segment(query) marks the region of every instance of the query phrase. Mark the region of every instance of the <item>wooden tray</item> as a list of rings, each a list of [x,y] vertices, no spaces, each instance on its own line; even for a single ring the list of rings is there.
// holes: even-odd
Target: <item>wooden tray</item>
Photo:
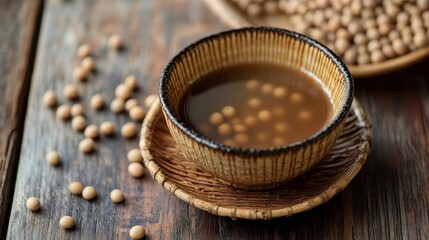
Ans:
[[[205,0],[205,2],[210,8],[221,20],[227,26],[234,28],[238,28],[248,26],[271,26],[291,29],[291,26],[286,16],[280,14],[271,16],[257,17],[250,17],[244,13],[227,0]],[[422,60],[429,55],[429,46],[416,50],[404,55],[397,57],[378,63],[362,65],[347,65],[353,76],[359,78],[369,77],[383,74],[399,70]]]
[[[187,159],[181,154],[166,125],[158,99],[150,109],[143,123],[140,142],[140,146],[146,167],[156,182],[175,196],[193,206],[216,215],[234,218],[250,219],[254,220],[261,219],[267,220],[273,218],[287,216],[306,211],[326,202],[346,187],[359,171],[364,164],[370,150],[371,140],[371,126],[364,112],[356,100],[354,102],[343,132],[330,153],[308,172],[277,188],[263,191],[249,191],[237,189],[226,185],[211,175],[198,168],[194,163]]]

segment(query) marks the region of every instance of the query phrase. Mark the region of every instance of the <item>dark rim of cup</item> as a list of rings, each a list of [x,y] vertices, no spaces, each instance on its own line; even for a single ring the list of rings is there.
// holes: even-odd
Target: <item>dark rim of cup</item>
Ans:
[[[187,135],[196,141],[212,149],[220,150],[226,152],[239,155],[257,155],[278,154],[290,151],[294,151],[305,145],[313,143],[326,135],[334,129],[347,115],[350,109],[353,100],[354,88],[353,79],[348,69],[339,57],[328,48],[319,42],[306,36],[289,30],[272,27],[245,27],[226,31],[207,36],[189,45],[183,49],[174,57],[170,60],[162,74],[159,87],[160,100],[162,107],[170,120],[182,131]],[[344,76],[346,91],[346,99],[339,113],[336,117],[332,120],[321,130],[315,134],[303,140],[287,145],[279,147],[259,148],[231,147],[214,141],[208,138],[203,136],[191,128],[177,116],[173,112],[166,96],[166,86],[174,65],[190,50],[207,41],[229,35],[248,31],[267,32],[272,32],[285,35],[305,42],[317,48],[329,57],[337,66],[339,70]]]

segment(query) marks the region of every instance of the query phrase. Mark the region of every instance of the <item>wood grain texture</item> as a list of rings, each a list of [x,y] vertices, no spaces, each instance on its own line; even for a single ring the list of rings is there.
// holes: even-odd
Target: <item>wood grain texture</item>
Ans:
[[[0,83],[0,136],[0,238],[5,237],[10,208],[12,201],[16,172],[18,164],[25,113],[27,102],[28,92],[31,80],[36,43],[42,8],[42,1],[12,1],[0,0],[0,74],[1,78]]]
[[[354,235],[359,234],[368,239],[429,239],[429,233],[429,122],[429,69],[427,68],[429,61],[425,61],[401,71],[380,77],[368,79],[358,79],[356,93],[371,119],[373,124],[373,148],[371,156],[367,162],[366,171],[363,171],[353,191],[355,198],[352,203],[354,215],[353,224]]]
[[[31,89],[21,153],[21,161],[19,166],[15,192],[8,230],[8,239],[42,239],[48,236],[53,239],[71,238],[78,239],[122,239],[128,236],[128,231],[134,224],[140,224],[148,228],[148,235],[154,239],[171,238],[178,234],[187,234],[186,222],[182,232],[175,231],[176,213],[186,220],[188,207],[163,191],[157,191],[158,186],[152,181],[149,175],[140,180],[128,176],[126,154],[129,149],[138,146],[138,137],[128,141],[117,135],[113,138],[101,138],[97,140],[95,153],[86,156],[78,151],[78,143],[83,138],[82,134],[73,131],[69,122],[62,122],[55,119],[55,111],[41,106],[41,100],[45,91],[52,89],[58,94],[60,103],[72,104],[62,96],[62,89],[68,83],[77,83],[82,97],[78,101],[85,106],[86,115],[89,122],[98,124],[105,120],[114,121],[118,128],[130,119],[125,114],[119,115],[112,114],[107,108],[97,114],[89,108],[89,98],[96,93],[103,93],[108,103],[113,99],[115,86],[121,82],[127,74],[133,73],[138,77],[141,87],[135,95],[141,103],[148,94],[156,92],[159,77],[168,59],[185,44],[200,38],[209,31],[218,31],[222,26],[213,24],[199,20],[210,12],[197,3],[193,6],[185,1],[120,1],[108,4],[103,1],[46,1]],[[84,83],[79,83],[72,79],[72,72],[78,61],[75,55],[78,46],[85,41],[92,46],[98,72]],[[97,188],[98,196],[96,200],[89,202],[71,195],[66,186],[74,179]],[[124,38],[125,48],[122,52],[111,51],[106,44],[108,37],[117,32]],[[32,195],[41,198],[42,206],[40,212],[32,213],[25,209],[25,200]],[[62,164],[58,167],[49,166],[44,159],[49,150],[56,150],[62,155]],[[120,188],[126,195],[127,200],[123,204],[115,205],[109,200],[109,192],[115,188]],[[64,231],[59,226],[59,219],[64,215],[72,215],[76,221],[76,228],[71,231]]]
[[[186,44],[202,36],[224,29],[216,17],[198,0],[187,0],[119,1],[115,2],[75,0],[71,1],[47,0],[45,7],[30,95],[14,198],[7,237],[13,239],[128,239],[128,229],[137,223],[147,227],[147,239],[429,239],[429,176],[428,172],[429,156],[429,78],[428,60],[397,73],[356,82],[356,94],[373,124],[373,150],[363,169],[345,190],[327,203],[310,211],[287,218],[281,218],[268,221],[234,221],[229,218],[217,217],[188,205],[172,196],[154,182],[148,174],[141,180],[130,178],[126,169],[128,164],[125,155],[129,148],[138,146],[138,139],[125,140],[117,136],[111,139],[100,138],[96,143],[96,153],[85,157],[77,149],[78,141],[83,136],[71,130],[70,124],[56,121],[54,112],[41,106],[41,98],[46,89],[53,89],[60,94],[63,86],[71,81],[71,72],[77,61],[75,57],[76,47],[83,42],[89,42],[94,48],[98,69],[98,74],[79,86],[88,119],[96,124],[109,118],[119,125],[129,120],[126,115],[112,115],[107,108],[99,114],[87,108],[90,95],[99,91],[110,101],[113,97],[113,89],[127,73],[132,72],[138,76],[141,87],[137,96],[141,102],[147,94],[155,92],[161,72],[169,58]],[[75,179],[97,188],[98,198],[91,202],[69,194],[67,184]],[[124,37],[127,47],[124,52],[117,54],[106,49],[106,37],[113,33],[119,33]],[[56,148],[63,157],[63,164],[57,168],[50,167],[44,160],[46,152]],[[114,206],[107,197],[112,188],[121,188],[128,198],[124,204]],[[25,209],[24,202],[28,196],[38,196],[42,202],[41,212],[32,213]],[[68,214],[75,217],[77,226],[69,231],[60,230],[58,223],[61,216]],[[60,102],[67,102],[60,96]]]

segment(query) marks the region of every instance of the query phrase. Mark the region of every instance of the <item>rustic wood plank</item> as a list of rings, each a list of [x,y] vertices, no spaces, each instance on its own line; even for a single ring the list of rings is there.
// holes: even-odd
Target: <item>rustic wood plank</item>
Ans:
[[[12,201],[16,172],[18,164],[28,93],[30,84],[39,25],[42,9],[42,1],[25,1],[21,0],[13,1],[0,0],[0,74],[1,78],[0,83],[0,190],[0,239],[5,237],[9,213]]]
[[[147,239],[373,239],[429,239],[429,203],[428,155],[429,98],[427,61],[413,67],[394,74],[356,82],[357,88],[356,94],[373,122],[374,128],[373,151],[362,171],[343,192],[327,203],[310,211],[288,218],[275,219],[270,221],[239,221],[214,216],[194,208],[171,196],[148,176],[138,180],[128,176],[125,156],[127,150],[138,145],[137,139],[125,140],[118,136],[109,139],[101,138],[96,142],[97,152],[86,157],[76,148],[82,135],[71,130],[70,124],[56,121],[54,112],[40,105],[42,95],[49,88],[61,94],[62,86],[71,81],[71,71],[77,63],[75,56],[76,47],[83,42],[89,42],[94,48],[98,69],[97,75],[79,86],[82,96],[80,100],[86,107],[86,114],[92,123],[99,123],[106,119],[114,121],[118,126],[129,120],[126,115],[114,115],[107,109],[97,114],[87,107],[91,93],[100,92],[110,101],[113,97],[113,89],[127,73],[132,72],[138,76],[141,88],[136,96],[141,101],[150,93],[156,92],[159,76],[166,62],[184,45],[202,36],[224,29],[214,15],[198,0],[117,1],[106,5],[104,1],[70,1],[50,0],[46,4],[30,96],[17,180],[8,233],[9,239],[63,239],[127,239],[128,229],[136,223],[147,227]],[[76,179],[97,188],[98,196],[95,201],[89,202],[68,193],[67,184]],[[106,49],[106,38],[113,33],[120,33],[128,44],[124,52],[117,54]],[[51,149],[56,149],[63,155],[63,163],[58,169],[45,164],[44,154]],[[33,195],[40,197],[43,206],[40,212],[32,213],[24,208],[25,199]],[[127,194],[127,201],[118,206],[111,203],[108,196],[112,188],[120,188]],[[59,228],[58,221],[65,213],[75,217],[77,224],[73,230],[65,231]],[[60,96],[60,102],[67,102]]]
[[[429,239],[429,233],[429,143],[428,126],[429,120],[429,77],[428,60],[427,60],[405,70],[376,78],[358,80],[356,93],[371,119],[373,124],[373,149],[364,171],[358,177],[353,192],[354,234],[363,236],[367,239]]]
[[[174,198],[157,186],[148,175],[141,179],[132,179],[127,172],[126,152],[133,147],[138,147],[138,138],[131,140],[124,140],[118,135],[113,139],[101,138],[96,142],[96,153],[86,156],[78,152],[78,141],[83,138],[82,134],[76,133],[72,130],[69,122],[65,123],[56,120],[54,111],[44,108],[41,104],[43,93],[49,89],[53,89],[58,93],[60,103],[71,103],[62,97],[62,89],[66,83],[75,82],[72,77],[73,68],[78,62],[75,56],[77,47],[84,42],[88,42],[93,48],[97,66],[97,74],[85,83],[77,83],[82,96],[79,101],[85,106],[86,115],[90,122],[98,124],[104,120],[113,120],[119,127],[130,119],[125,115],[114,115],[107,108],[98,114],[90,110],[88,104],[91,94],[101,92],[109,102],[114,98],[113,89],[128,73],[135,73],[139,80],[141,88],[136,96],[142,103],[146,95],[156,92],[158,80],[167,60],[173,55],[178,48],[205,35],[209,31],[220,30],[221,24],[209,26],[216,19],[197,21],[209,13],[201,4],[193,5],[185,1],[123,1],[107,4],[103,1],[53,1],[46,1],[32,87],[30,93],[23,145],[8,233],[9,239],[42,239],[47,236],[54,239],[68,238],[121,239],[127,236],[129,228],[136,224],[141,224],[147,227],[149,236],[155,238],[173,238],[182,234],[188,234],[190,220],[183,213],[187,212],[188,206]],[[68,182],[79,180],[86,184],[96,186],[99,195],[95,201],[88,202],[79,197],[71,196],[67,189]],[[107,37],[116,32],[123,36],[126,46],[123,52],[118,53],[110,51],[106,45]],[[44,160],[45,153],[54,148],[62,154],[63,162],[59,168],[50,167]],[[59,228],[58,223],[61,215],[72,215],[76,220],[76,228],[72,231],[65,231]],[[25,200],[30,196],[35,196],[41,199],[43,207],[39,212],[33,213],[24,208]],[[127,196],[126,202],[120,205],[111,204],[108,193],[115,188],[123,190]],[[183,217],[183,232],[177,232],[174,228],[177,215]],[[22,227],[27,227],[26,231],[22,231]],[[175,51],[169,46],[175,46]],[[178,13],[190,13],[183,15]]]

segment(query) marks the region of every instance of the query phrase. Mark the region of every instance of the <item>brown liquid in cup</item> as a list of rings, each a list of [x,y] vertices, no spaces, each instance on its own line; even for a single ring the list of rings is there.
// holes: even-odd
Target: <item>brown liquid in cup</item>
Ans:
[[[182,103],[183,109],[181,118],[197,132],[207,138],[231,147],[266,148],[282,146],[302,140],[313,135],[322,129],[331,117],[332,105],[328,94],[317,79],[306,72],[268,64],[253,63],[227,67],[208,74],[195,81],[190,87]]]

